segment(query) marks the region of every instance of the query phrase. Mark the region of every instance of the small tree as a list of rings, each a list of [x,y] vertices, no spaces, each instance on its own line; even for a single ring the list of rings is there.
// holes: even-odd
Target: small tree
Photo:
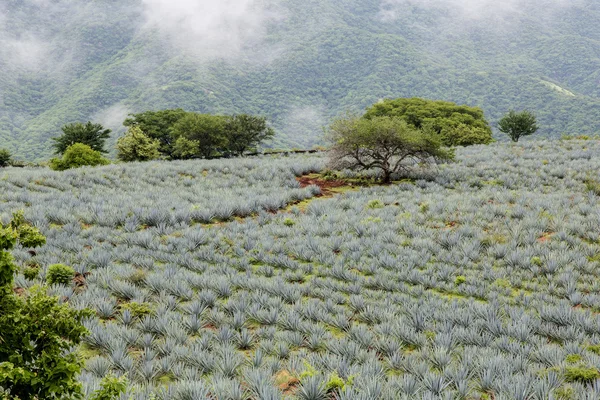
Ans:
[[[10,165],[12,156],[10,152],[8,150],[4,149],[0,149],[0,167],[6,167]]]
[[[118,139],[117,143],[118,159],[125,162],[154,160],[160,157],[159,146],[160,148],[160,143],[157,139],[152,139],[145,135],[138,126],[131,126],[125,136]]]
[[[233,155],[241,156],[247,151],[254,148],[264,141],[273,137],[275,133],[273,129],[267,126],[266,118],[244,114],[228,117],[225,128],[225,133],[228,140],[227,150]]]
[[[226,117],[216,115],[188,113],[185,117],[181,118],[173,127],[171,132],[175,142],[173,156],[176,158],[209,158],[220,155],[227,149],[228,141],[225,133]]]
[[[76,123],[65,125],[62,129],[64,135],[51,139],[55,142],[53,146],[55,150],[55,154],[63,154],[66,152],[67,148],[77,143],[81,143],[87,145],[94,150],[103,153],[107,153],[104,148],[105,141],[110,137],[111,129],[104,129],[102,125],[98,124],[94,124],[91,122],[87,122],[86,124]]]
[[[518,112],[511,110],[498,122],[498,129],[509,136],[513,142],[517,142],[521,137],[531,135],[538,130],[537,121],[535,115],[531,112],[526,110]]]
[[[58,297],[49,297],[43,288],[34,288],[25,296],[16,295],[13,290],[13,275],[17,268],[9,251],[18,243],[25,248],[39,247],[45,243],[45,238],[37,229],[26,223],[22,213],[15,213],[10,224],[5,226],[0,223],[0,386],[11,393],[9,398],[24,399],[44,399],[77,398],[82,397],[81,385],[76,378],[81,369],[82,363],[78,355],[69,351],[72,347],[78,345],[82,336],[87,332],[80,319],[90,315],[90,311],[78,311],[71,309],[68,305],[60,303]]]
[[[361,170],[378,169],[382,171],[382,182],[387,183],[391,182],[392,174],[408,170],[417,163],[428,163],[453,159],[453,151],[442,149],[439,137],[433,133],[413,128],[400,118],[396,117],[374,117],[370,119],[366,119],[355,117],[338,118],[330,127],[330,138],[333,144],[330,154],[330,166],[335,169],[347,169]]]
[[[168,157],[172,156],[174,141],[175,141],[171,135],[171,130],[174,124],[188,113],[182,109],[166,109],[168,110],[151,111],[135,114],[130,114],[128,118],[124,121],[123,125],[127,127],[138,126],[149,138],[158,140],[160,144],[159,152]]]
[[[111,162],[103,157],[102,157],[101,153],[93,150],[87,145],[80,143],[75,143],[67,148],[62,158],[63,159],[55,158],[51,159],[50,164],[50,168],[54,170],[62,171],[67,169],[76,168],[83,166],[91,166],[106,165]]]

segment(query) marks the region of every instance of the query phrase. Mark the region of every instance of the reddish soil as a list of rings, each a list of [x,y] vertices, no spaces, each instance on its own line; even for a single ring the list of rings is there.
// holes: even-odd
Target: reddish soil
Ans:
[[[311,185],[317,185],[321,190],[321,194],[316,197],[326,197],[333,196],[334,192],[329,189],[341,187],[348,186],[347,182],[343,180],[324,180],[316,178],[311,178],[307,176],[303,176],[296,178],[300,184],[301,188],[304,188]]]
[[[86,277],[90,274],[88,273],[83,274],[77,273],[73,279],[73,282],[77,288],[81,288],[86,286]]]

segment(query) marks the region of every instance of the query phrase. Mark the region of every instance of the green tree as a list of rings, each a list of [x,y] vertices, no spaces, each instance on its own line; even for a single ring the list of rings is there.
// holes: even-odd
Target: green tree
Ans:
[[[51,297],[47,295],[44,288],[35,287],[25,296],[16,295],[13,290],[13,275],[17,268],[10,253],[14,246],[18,244],[28,249],[45,245],[45,237],[36,229],[27,223],[20,212],[13,215],[12,221],[6,226],[0,224],[0,386],[9,391],[9,397],[22,400],[76,398],[82,397],[81,385],[76,378],[81,369],[82,361],[76,353],[69,352],[71,348],[79,344],[82,336],[87,332],[80,319],[90,315],[90,311],[78,311],[71,309],[68,305],[60,303],[58,297]]]
[[[12,156],[10,152],[8,150],[4,149],[0,149],[0,167],[6,167],[10,165]]]
[[[402,119],[414,128],[427,130],[440,136],[443,146],[464,146],[478,144],[488,144],[493,141],[491,128],[480,108],[457,104],[450,102],[429,100],[417,98],[399,98],[397,99],[387,99],[375,104],[367,109],[364,118],[369,119],[382,116],[397,117]]]
[[[69,124],[62,127],[63,135],[51,139],[55,142],[53,146],[55,150],[55,154],[63,154],[66,152],[67,148],[74,144],[79,143],[85,144],[94,150],[102,153],[106,153],[104,147],[105,141],[110,137],[111,129],[104,129],[102,125],[93,123],[88,121],[86,124],[78,123]]]
[[[160,142],[147,136],[138,126],[132,126],[124,136],[118,139],[116,148],[118,152],[117,157],[119,160],[127,162],[136,161],[146,161],[156,159],[160,157],[159,146],[160,148]]]
[[[225,133],[228,142],[227,151],[233,155],[241,156],[247,151],[255,148],[261,143],[268,139],[272,138],[275,134],[274,130],[267,125],[266,118],[254,116],[246,114],[241,114],[228,117],[225,128]]]
[[[130,114],[128,118],[124,121],[123,125],[127,127],[137,126],[146,135],[150,138],[160,141],[160,152],[167,157],[172,157],[174,141],[171,134],[171,130],[174,124],[188,113],[182,109],[168,109],[157,111],[148,111],[136,114]]]
[[[507,134],[513,142],[518,142],[521,137],[534,134],[538,129],[536,117],[532,112],[526,110],[518,112],[511,110],[498,122],[498,127],[501,132]]]
[[[67,148],[62,158],[62,159],[56,158],[50,159],[50,168],[54,170],[62,171],[67,169],[76,168],[83,166],[91,166],[106,165],[110,163],[110,161],[103,157],[100,152],[94,150],[87,145],[80,143],[75,143]]]
[[[330,153],[329,166],[334,169],[346,169],[360,170],[379,169],[382,173],[382,179],[383,183],[389,183],[393,174],[407,171],[418,163],[430,163],[453,159],[453,152],[442,148],[439,136],[428,131],[416,129],[401,118],[397,117],[373,117],[368,119],[349,116],[335,120],[329,129],[329,136],[333,144]]]
[[[210,158],[221,155],[226,151],[228,144],[227,137],[225,131],[228,117],[206,114],[201,114],[189,113],[175,123],[171,132],[175,142],[173,154],[175,158],[189,159],[190,158]]]

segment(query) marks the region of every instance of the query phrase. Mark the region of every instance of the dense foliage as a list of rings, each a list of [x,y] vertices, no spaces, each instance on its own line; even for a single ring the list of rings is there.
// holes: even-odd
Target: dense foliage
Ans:
[[[363,171],[376,170],[381,170],[381,178],[384,183],[391,183],[392,174],[405,173],[411,169],[424,164],[452,160],[453,152],[442,149],[440,137],[430,131],[416,128],[400,117],[376,116],[367,119],[349,116],[337,119],[330,128],[330,138],[332,145],[330,152],[330,167],[337,169],[347,169]]]
[[[446,146],[464,146],[478,144],[488,144],[493,141],[491,128],[485,118],[483,111],[479,108],[442,101],[437,101],[415,98],[400,98],[396,99],[387,99],[379,102],[368,108],[364,116],[367,119],[384,116],[400,118],[415,128],[432,132],[439,136],[442,143]]]
[[[115,131],[110,148],[124,129],[120,127],[124,114],[180,107],[194,112],[227,114],[246,113],[266,116],[278,132],[271,146],[308,148],[322,140],[322,129],[335,116],[347,110],[358,112],[382,98],[417,97],[440,99],[483,108],[489,121],[497,121],[510,108],[528,108],[538,116],[541,137],[559,137],[562,133],[591,135],[600,132],[600,120],[596,118],[600,95],[599,82],[600,60],[596,53],[599,31],[600,8],[596,0],[562,1],[519,1],[506,8],[503,2],[466,7],[454,1],[405,2],[373,0],[319,1],[277,0],[277,21],[266,25],[264,42],[249,47],[240,57],[199,62],[177,46],[165,45],[158,32],[139,34],[146,21],[139,5],[153,2],[100,0],[92,2],[13,0],[2,3],[6,30],[21,38],[38,37],[47,41],[40,47],[50,49],[50,55],[64,55],[47,69],[39,71],[10,64],[21,59],[14,55],[0,58],[2,101],[0,108],[0,146],[8,148],[17,158],[38,161],[50,158],[52,136],[67,122],[105,116],[106,126],[116,112],[119,116],[109,127]]]
[[[10,152],[8,150],[4,149],[0,149],[0,167],[6,167],[10,164],[12,156]]]
[[[110,137],[111,129],[106,129],[100,124],[94,124],[89,121],[86,124],[78,123],[69,124],[62,127],[63,134],[61,136],[53,138],[54,144],[55,154],[62,155],[66,152],[69,147],[78,143],[87,145],[93,150],[102,153],[106,153],[104,147],[105,141]]]
[[[226,119],[225,134],[227,141],[225,153],[240,156],[249,151],[255,151],[257,146],[274,137],[275,132],[267,123],[266,118],[254,116],[246,114],[241,114],[237,115],[229,116]]]
[[[161,145],[160,140],[150,138],[141,130],[139,126],[135,125],[130,127],[125,135],[117,140],[117,158],[121,161],[129,162],[134,161],[146,161],[158,159],[160,155],[159,149]]]
[[[33,287],[29,293],[20,295],[13,291],[13,275],[18,268],[9,252],[19,245],[21,251],[43,245],[46,239],[37,229],[26,223],[22,213],[16,213],[7,225],[0,224],[0,391],[0,398],[18,399],[22,400],[76,398],[81,394],[81,385],[76,378],[81,369],[82,363],[78,355],[72,352],[72,347],[80,343],[82,335],[87,332],[79,320],[90,313],[83,311],[75,311],[60,302],[57,297],[49,297],[41,287]]]
[[[50,168],[57,171],[62,171],[73,168],[78,168],[84,166],[91,166],[106,165],[110,163],[110,161],[103,157],[101,153],[92,149],[88,145],[80,143],[75,143],[67,148],[62,157],[63,158],[54,158],[50,160]]]
[[[142,113],[134,114],[130,114],[128,118],[124,121],[123,125],[127,127],[137,127],[148,137],[159,141],[160,145],[159,149],[161,153],[167,157],[173,157],[173,145],[174,141],[171,132],[172,126],[180,119],[188,113],[182,109],[174,109],[170,110],[146,111]]]
[[[299,189],[295,176],[324,168],[323,158],[241,159],[135,163],[57,173],[49,170],[11,169],[0,182],[0,218],[5,222],[13,209],[25,207],[27,218],[45,233],[49,242],[34,255],[15,247],[16,283],[25,288],[45,280],[46,268],[31,280],[22,271],[31,261],[50,266],[59,260],[86,277],[85,289],[57,286],[51,289],[77,308],[93,307],[97,315],[85,322],[91,333],[84,341],[88,359],[80,378],[88,395],[99,387],[103,376],[126,373],[130,381],[125,398],[172,400],[214,398],[237,399],[271,399],[334,396],[342,400],[369,399],[584,399],[597,397],[600,360],[599,195],[589,190],[600,185],[599,141],[568,140],[496,144],[456,149],[456,163],[439,165],[436,170],[411,170],[403,184],[349,190],[335,199],[310,199],[319,192],[314,188]],[[337,179],[358,177],[346,170]],[[280,207],[301,202],[278,213]]]
[[[528,136],[534,134],[539,128],[537,125],[537,120],[534,114],[526,110],[518,112],[511,110],[498,122],[498,127],[501,132],[507,134],[513,142],[518,142],[519,139],[524,136]]]
[[[201,157],[206,158],[210,158],[221,154],[226,147],[228,142],[225,134],[226,124],[226,120],[225,116],[205,114],[188,113],[172,126],[172,134],[174,141],[174,157],[178,159],[185,159]]]

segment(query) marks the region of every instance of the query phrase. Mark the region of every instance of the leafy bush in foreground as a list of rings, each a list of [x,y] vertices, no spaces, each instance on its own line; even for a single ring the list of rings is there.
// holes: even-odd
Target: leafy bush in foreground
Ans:
[[[45,237],[40,234],[38,230],[25,223],[23,215],[18,212],[7,226],[0,225],[0,386],[8,392],[9,398],[28,399],[39,399],[75,397],[81,394],[81,385],[76,379],[81,367],[80,357],[71,351],[72,346],[79,344],[82,336],[87,330],[78,322],[87,312],[71,310],[67,305],[60,304],[58,298],[48,296],[43,287],[33,288],[31,292],[23,296],[13,293],[13,274],[17,267],[9,251],[19,244],[24,247],[37,247],[45,244]]]
[[[78,168],[84,166],[91,166],[106,165],[111,163],[106,159],[97,151],[92,150],[89,146],[81,143],[75,143],[67,148],[63,155],[62,159],[56,158],[51,159],[50,164],[50,168],[54,170],[61,171],[73,168]]]

